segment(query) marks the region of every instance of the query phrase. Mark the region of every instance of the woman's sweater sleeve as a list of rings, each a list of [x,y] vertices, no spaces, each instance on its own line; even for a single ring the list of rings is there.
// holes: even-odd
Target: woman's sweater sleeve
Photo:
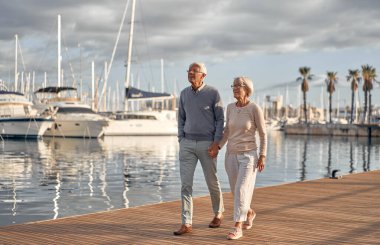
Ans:
[[[255,121],[259,136],[260,144],[260,155],[266,156],[267,150],[267,139],[266,124],[263,113],[262,109],[258,106],[256,106],[256,108],[254,111]]]
[[[229,119],[229,106],[227,106],[226,115],[226,120],[223,132],[223,136],[221,141],[219,143],[219,147],[222,148],[226,143],[228,139],[229,133],[228,125]]]

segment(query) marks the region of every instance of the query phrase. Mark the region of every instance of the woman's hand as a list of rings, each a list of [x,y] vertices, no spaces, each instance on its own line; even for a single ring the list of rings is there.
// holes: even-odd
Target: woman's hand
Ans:
[[[265,164],[265,158],[267,158],[263,155],[260,155],[259,159],[258,160],[257,167],[260,173],[261,172],[264,170]]]
[[[216,158],[218,154],[219,150],[219,146],[218,145],[216,142],[214,142],[209,146],[208,151],[208,152],[211,158]]]

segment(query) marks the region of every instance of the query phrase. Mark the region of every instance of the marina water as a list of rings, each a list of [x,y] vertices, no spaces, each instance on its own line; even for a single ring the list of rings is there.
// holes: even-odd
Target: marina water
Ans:
[[[101,139],[46,138],[38,141],[8,140],[0,142],[0,226],[52,219],[90,213],[170,201],[180,199],[180,185],[177,137],[105,137]],[[289,136],[277,130],[268,133],[268,147],[267,164],[265,170],[258,175],[256,187],[260,187],[330,177],[334,170],[339,170],[338,175],[343,175],[380,169],[380,139],[302,136]],[[194,196],[203,196],[208,194],[201,167],[197,166],[194,182]],[[220,177],[223,192],[230,192],[227,176],[224,169],[224,147],[218,156],[218,173]]]

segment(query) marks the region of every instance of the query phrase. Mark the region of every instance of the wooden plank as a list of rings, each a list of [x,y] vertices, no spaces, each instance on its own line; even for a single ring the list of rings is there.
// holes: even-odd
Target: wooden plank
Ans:
[[[244,236],[237,243],[242,244],[378,244],[380,240],[380,210],[379,206],[380,196],[380,170],[363,173],[348,175],[340,179],[325,179],[287,184],[278,186],[258,188],[255,190],[253,204],[257,214],[252,230],[244,231]],[[226,213],[221,228],[215,229],[208,228],[208,224],[213,216],[209,197],[199,197],[194,199],[193,233],[175,237],[172,232],[180,227],[180,201],[175,201],[139,207],[129,208],[53,220],[16,225],[0,227],[0,244],[149,244],[226,244],[231,242],[226,239],[226,234],[233,225],[232,217],[233,201],[231,193],[224,193]]]

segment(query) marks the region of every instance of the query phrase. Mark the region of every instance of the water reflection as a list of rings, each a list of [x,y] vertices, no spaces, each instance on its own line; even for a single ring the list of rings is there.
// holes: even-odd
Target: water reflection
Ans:
[[[93,139],[47,138],[42,141],[6,141],[1,145],[0,184],[0,225],[24,222],[28,220],[55,219],[55,218],[123,207],[129,207],[132,199],[133,206],[161,202],[168,199],[173,200],[172,190],[168,190],[167,186],[178,188],[178,180],[173,173],[177,157],[178,147],[177,139],[173,137],[125,137],[114,138],[110,137],[103,140]],[[175,184],[170,183],[173,179]],[[17,211],[23,209],[22,213]]]
[[[136,206],[180,199],[180,183],[178,163],[178,143],[176,137],[106,137],[102,139],[92,139],[46,138],[41,141],[6,141],[0,144],[0,226],[31,221],[57,218],[119,208]],[[340,175],[380,168],[379,154],[380,150],[380,139],[373,139],[328,137],[287,136],[280,132],[272,131],[268,137],[267,165],[265,171],[258,175],[257,186],[264,186],[329,177],[334,169],[340,169]],[[201,169],[198,165],[194,180],[194,196],[209,195]],[[224,169],[224,148],[218,158],[218,171],[223,191],[230,191],[227,176]]]
[[[125,207],[129,207],[129,201],[126,196],[137,196],[141,195],[148,196],[152,199],[154,203],[165,201],[165,196],[172,196],[172,194],[168,195],[168,187],[173,187],[174,183],[178,184],[177,174],[173,173],[176,171],[176,164],[178,157],[178,146],[177,137],[167,136],[169,137],[105,137],[102,142],[105,154],[113,159],[123,163],[124,189],[123,194]],[[142,189],[146,186],[152,186],[148,189]]]
[[[370,166],[371,160],[370,162],[371,154],[371,139],[369,139],[369,143],[367,145],[367,161],[365,166],[365,162],[363,160],[364,167],[363,165],[363,170],[366,171],[370,171]]]
[[[350,142],[350,162],[349,160],[350,165],[350,169],[349,173],[351,174],[351,173],[355,172],[354,164],[354,160],[353,156],[354,152],[353,153],[354,148],[353,150],[353,144],[351,140]]]
[[[79,211],[82,209],[80,201],[84,201],[87,208],[93,209],[93,205],[98,206],[102,206],[106,211],[114,208],[107,193],[106,187],[106,163],[103,159],[102,149],[98,140],[96,139],[91,140],[63,138],[48,138],[43,141],[50,154],[49,161],[51,168],[47,170],[49,176],[54,176],[54,182],[47,184],[50,186],[54,183],[54,187],[55,195],[53,199],[54,207],[54,214],[53,218],[62,217],[63,214],[71,214],[70,210],[74,205],[74,210]],[[73,205],[72,201],[79,202]],[[91,199],[91,202],[86,202]]]
[[[332,156],[331,149],[332,143],[332,139],[329,135],[328,140],[328,150],[327,165],[326,170],[327,168],[327,172],[325,176],[325,177],[329,177],[331,176],[331,172]]]
[[[307,156],[307,152],[308,136],[304,142],[304,144],[303,155],[301,165],[301,173],[300,180],[303,181],[306,179],[306,164]]]
[[[2,142],[0,150],[0,208],[0,224],[5,223],[9,224],[16,223],[24,213],[24,207],[26,202],[34,204],[38,203],[37,196],[31,194],[30,190],[32,185],[35,189],[38,184],[32,180],[33,178],[39,171],[38,165],[34,166],[33,163],[47,158],[45,145],[41,142],[16,140]],[[37,216],[39,214],[33,214]]]
[[[368,166],[367,162],[374,163],[378,169],[378,155],[373,155],[372,151],[378,151],[379,147],[379,139],[373,139],[370,145],[365,139],[355,138],[350,139],[339,137],[330,137],[301,136],[285,135],[281,133],[273,132],[269,135],[267,169],[259,176],[258,183],[259,187],[264,182],[266,185],[270,177],[273,185],[279,182],[290,182],[314,179],[331,176],[332,170],[337,169],[341,170],[340,174],[345,174],[357,172],[366,171],[366,168],[356,170],[356,166],[361,165],[362,153],[362,146],[369,150],[365,154],[365,159],[364,164]],[[277,144],[278,141],[283,142],[282,144]],[[373,159],[375,156],[376,160]]]

